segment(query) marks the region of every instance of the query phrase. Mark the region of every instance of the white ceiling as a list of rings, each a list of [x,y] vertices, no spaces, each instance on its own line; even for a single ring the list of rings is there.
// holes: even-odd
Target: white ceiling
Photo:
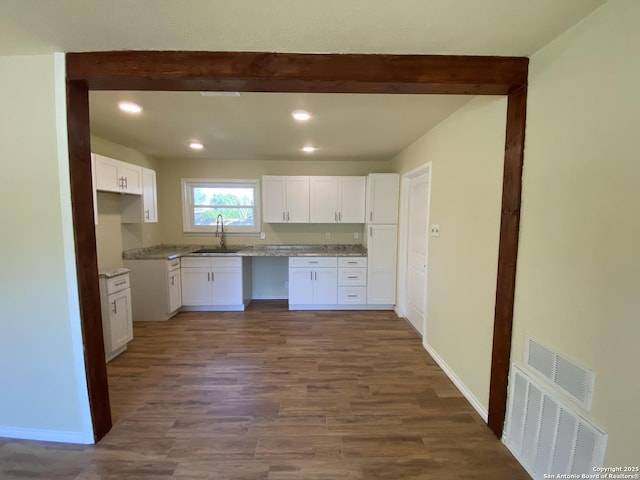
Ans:
[[[372,53],[530,56],[606,1],[602,0],[189,0],[0,0],[0,55],[42,54],[58,51],[150,50],[264,51],[324,53]],[[300,159],[300,144],[311,141],[321,148],[312,158],[388,159],[468,101],[468,97],[300,94],[247,94],[230,98],[203,97],[196,93],[114,92],[91,92],[92,133],[159,157],[254,158]],[[114,106],[123,97],[139,101],[146,110],[138,117],[123,117]],[[306,107],[316,115],[308,125],[296,125],[291,121],[290,110]],[[196,155],[186,148],[186,142],[194,137],[206,143],[206,150]]]
[[[276,51],[285,52],[338,53],[470,54],[529,56],[605,2],[600,0],[264,0],[0,0],[0,55],[38,54],[58,51],[145,50]]]
[[[238,97],[205,97],[197,92],[123,92],[98,91],[90,93],[91,132],[96,135],[156,157],[230,159],[289,160],[304,158],[358,160],[389,160],[401,150],[445,118],[471,98],[467,96],[411,95],[319,94],[243,93]],[[117,107],[118,100],[132,100],[144,107],[143,113],[135,115],[123,114]],[[312,112],[313,118],[306,122],[295,122],[290,113],[298,108]],[[204,151],[191,151],[187,145],[193,139],[205,143]],[[305,143],[316,146],[320,149],[310,156],[299,151]]]

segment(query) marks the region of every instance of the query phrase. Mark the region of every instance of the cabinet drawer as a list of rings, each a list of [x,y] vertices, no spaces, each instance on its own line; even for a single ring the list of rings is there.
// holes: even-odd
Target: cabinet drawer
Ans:
[[[338,286],[366,286],[366,277],[367,277],[365,268],[340,268],[338,272]]]
[[[211,267],[211,257],[183,257],[181,260],[181,267],[185,268],[194,267],[198,267],[207,268]]]
[[[227,267],[242,267],[242,257],[183,257],[181,260],[181,267],[185,268],[194,267],[208,268]]]
[[[338,287],[338,304],[366,304],[366,287]]]
[[[129,274],[120,275],[107,279],[106,284],[106,288],[107,294],[112,294],[121,291],[130,287],[130,283]]]
[[[338,257],[338,267],[367,267],[367,257]]]
[[[167,271],[170,272],[179,269],[181,265],[180,258],[169,260],[168,260],[166,264],[167,264]]]
[[[242,257],[212,257],[212,266],[216,268],[219,267],[242,267]]]
[[[337,257],[289,257],[289,267],[337,267]]]

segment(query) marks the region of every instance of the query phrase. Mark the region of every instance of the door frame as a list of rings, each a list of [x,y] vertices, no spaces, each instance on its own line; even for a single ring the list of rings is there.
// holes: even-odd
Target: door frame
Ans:
[[[312,54],[247,52],[145,51],[66,53],[67,91],[67,116],[70,183],[80,314],[89,400],[95,441],[101,439],[112,427],[102,332],[91,180],[89,110],[88,90],[226,91],[267,92],[504,95],[508,97],[499,248],[491,371],[488,425],[499,439],[502,435],[506,408],[511,342],[521,197],[527,98],[528,57],[428,55]]]
[[[409,216],[409,207],[410,185],[412,179],[428,174],[428,187],[429,189],[427,207],[427,228],[430,224],[431,195],[432,181],[432,161],[430,161],[404,174],[401,179],[400,200],[400,228],[399,232],[398,273],[398,289],[400,301],[396,313],[402,317],[407,317],[408,313],[408,276],[409,272],[408,268]],[[424,321],[422,327],[422,340],[424,345],[426,337],[426,321],[427,313],[425,308],[424,313]],[[428,263],[429,236],[427,231],[427,243],[426,247],[427,261]],[[428,301],[426,291],[425,293],[425,307]]]

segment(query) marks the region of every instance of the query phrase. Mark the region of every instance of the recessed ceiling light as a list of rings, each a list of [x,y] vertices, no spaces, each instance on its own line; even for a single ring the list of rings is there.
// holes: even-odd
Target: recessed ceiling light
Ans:
[[[127,113],[139,113],[142,111],[142,107],[139,105],[135,103],[126,101],[122,101],[118,103],[118,105],[119,109]]]
[[[189,147],[194,150],[202,150],[204,147],[202,143],[197,141],[193,141],[189,143]]]
[[[292,116],[295,120],[300,121],[307,121],[311,118],[311,114],[309,112],[302,110],[297,110],[292,112]]]
[[[310,145],[304,145],[301,150],[306,153],[312,153],[316,151],[317,149],[317,147]]]

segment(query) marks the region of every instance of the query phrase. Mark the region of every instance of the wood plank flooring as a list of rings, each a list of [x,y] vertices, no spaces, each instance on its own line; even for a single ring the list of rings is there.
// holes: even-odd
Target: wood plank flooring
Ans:
[[[0,439],[0,479],[28,479],[32,478],[88,480],[113,479],[335,480],[468,479],[516,480],[529,478],[422,347],[420,339],[410,326],[391,312],[289,312],[283,302],[252,303],[245,313],[182,313],[167,322],[136,323],[128,351],[108,364],[109,381],[114,428],[98,445],[88,446]]]

